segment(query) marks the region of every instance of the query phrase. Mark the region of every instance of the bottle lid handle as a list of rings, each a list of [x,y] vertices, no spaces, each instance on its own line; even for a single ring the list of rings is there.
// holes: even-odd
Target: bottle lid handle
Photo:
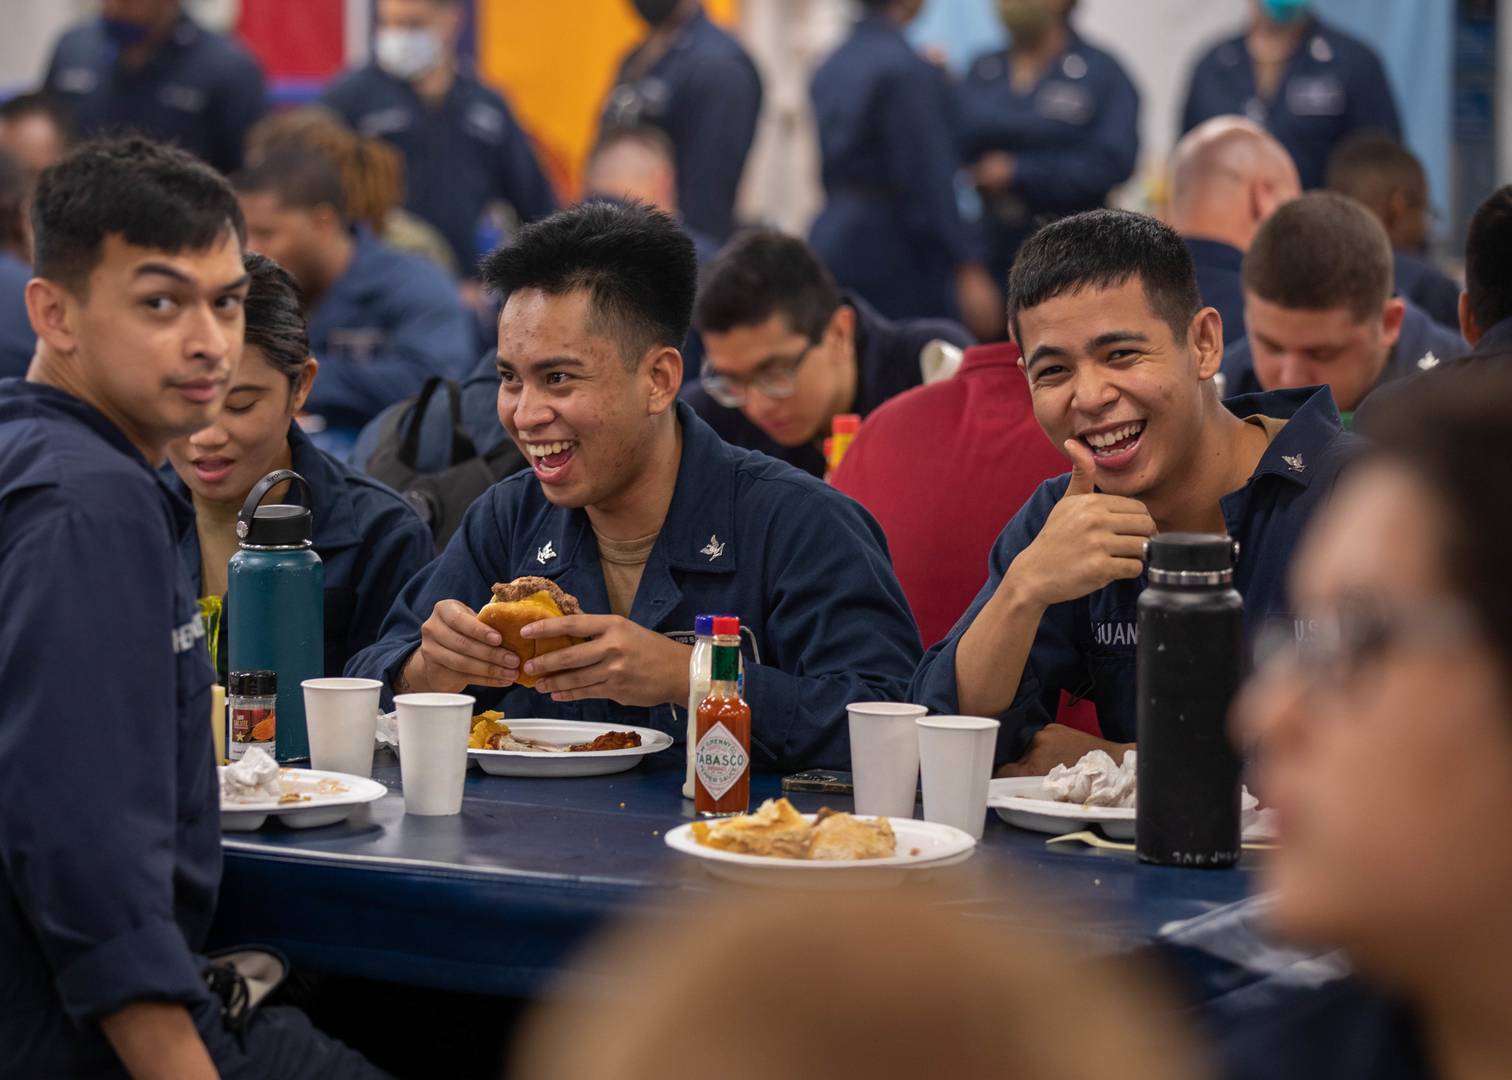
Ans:
[[[237,525],[237,534],[240,539],[244,539],[249,535],[256,510],[271,489],[285,482],[290,482],[299,488],[302,507],[313,511],[313,497],[307,481],[299,473],[283,468],[267,474],[252,488],[238,514]]]

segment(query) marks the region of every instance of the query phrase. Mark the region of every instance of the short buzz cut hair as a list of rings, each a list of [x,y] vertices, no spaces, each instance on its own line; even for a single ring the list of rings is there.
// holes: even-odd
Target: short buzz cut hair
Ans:
[[[277,145],[265,156],[237,172],[232,178],[232,185],[239,194],[273,194],[284,207],[311,211],[322,205],[329,206],[344,221],[348,215],[348,201],[341,165],[332,154],[309,146]]]
[[[635,125],[613,126],[601,133],[590,150],[586,159],[590,166],[607,152],[623,145],[635,146],[647,150],[674,168],[676,159],[675,146],[669,136],[661,129],[647,124]]]
[[[669,215],[643,204],[594,201],[553,214],[523,227],[513,240],[484,257],[480,268],[484,285],[506,299],[517,290],[536,289],[555,297],[586,289],[590,297],[590,332],[603,334],[616,342],[627,369],[633,370],[647,350],[657,345],[681,349],[687,336],[697,283],[697,267],[692,241]]]
[[[1202,308],[1193,260],[1184,242],[1173,229],[1152,217],[1124,210],[1098,209],[1067,217],[1042,227],[1025,242],[1017,254],[1008,282],[1008,317],[1015,341],[1022,341],[1018,322],[1023,312],[1058,297],[1091,289],[1109,289],[1138,279],[1152,311],[1167,323],[1178,342],[1184,339],[1194,317]]]
[[[721,333],[762,323],[777,313],[784,317],[793,331],[817,342],[840,304],[841,296],[829,271],[804,241],[774,229],[750,229],[736,237],[712,259],[703,272],[695,312],[695,324],[701,333]]]
[[[1512,185],[1501,187],[1487,198],[1473,215],[1467,231],[1465,276],[1468,307],[1482,333],[1499,322],[1512,317]]]
[[[1317,311],[1346,308],[1358,322],[1378,315],[1393,291],[1394,265],[1390,240],[1378,219],[1358,201],[1332,192],[1312,192],[1279,207],[1261,226],[1242,262],[1243,289],[1266,301],[1287,309]]]
[[[244,247],[246,234],[244,218],[234,192],[219,173],[182,150],[135,136],[86,142],[40,175],[31,211],[37,276],[58,282],[77,295],[83,295],[108,235],[117,234],[132,246],[172,253],[209,250],[231,232]]]
[[[1355,134],[1343,141],[1329,158],[1326,170],[1326,186],[1328,190],[1353,198],[1378,211],[1384,208],[1391,195],[1398,191],[1405,193],[1418,205],[1425,205],[1429,194],[1426,173],[1418,158],[1402,143],[1388,135],[1372,132]]]

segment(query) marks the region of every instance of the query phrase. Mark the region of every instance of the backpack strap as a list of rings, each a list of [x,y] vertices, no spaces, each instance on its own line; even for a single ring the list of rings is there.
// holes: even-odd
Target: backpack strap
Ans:
[[[404,419],[402,434],[397,453],[398,462],[413,470],[418,460],[421,434],[432,398],[438,389],[444,387],[447,393],[450,416],[450,441],[448,464],[455,464],[478,456],[473,443],[462,425],[461,388],[457,382],[441,376],[432,376],[427,379]]]

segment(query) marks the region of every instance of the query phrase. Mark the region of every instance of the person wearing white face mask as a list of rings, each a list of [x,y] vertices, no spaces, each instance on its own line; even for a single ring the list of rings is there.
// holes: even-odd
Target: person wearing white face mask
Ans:
[[[458,59],[457,48],[465,15],[461,0],[378,0],[372,62],[334,81],[323,99],[363,136],[382,138],[396,146],[405,157],[407,177],[406,208],[439,229],[470,279],[479,257],[478,225],[490,203],[508,202],[522,223],[556,210],[557,198],[542,171],[530,141],[502,96],[482,84]]]

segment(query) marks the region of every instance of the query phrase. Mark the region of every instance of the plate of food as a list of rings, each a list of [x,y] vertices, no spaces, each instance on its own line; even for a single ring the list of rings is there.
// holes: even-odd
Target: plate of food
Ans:
[[[971,835],[950,826],[911,819],[862,817],[821,808],[818,814],[799,814],[786,798],[766,801],[755,813],[680,825],[666,834],[665,843],[676,851],[699,858],[710,874],[736,882],[814,887],[868,887],[902,880],[910,872],[939,869],[969,857],[976,845]]]
[[[381,798],[388,792],[384,784],[355,775],[311,769],[280,768],[271,756],[260,748],[250,748],[240,760],[218,768],[221,796],[221,816],[223,831],[254,831],[273,816],[289,828],[311,828],[336,823],[348,817],[358,806]]]
[[[659,752],[674,745],[671,735],[652,729],[553,719],[504,719],[502,712],[487,712],[476,715],[469,740],[468,756],[489,774],[526,777],[581,777],[610,774],[632,769],[648,754]]]
[[[1120,765],[1102,750],[1092,750],[1073,766],[1058,765],[1044,776],[993,779],[989,785],[988,805],[1009,825],[1058,836],[1096,824],[1109,839],[1134,840],[1137,751],[1128,751]],[[1241,791],[1241,816],[1247,828],[1259,805],[1256,798],[1246,790]]]

